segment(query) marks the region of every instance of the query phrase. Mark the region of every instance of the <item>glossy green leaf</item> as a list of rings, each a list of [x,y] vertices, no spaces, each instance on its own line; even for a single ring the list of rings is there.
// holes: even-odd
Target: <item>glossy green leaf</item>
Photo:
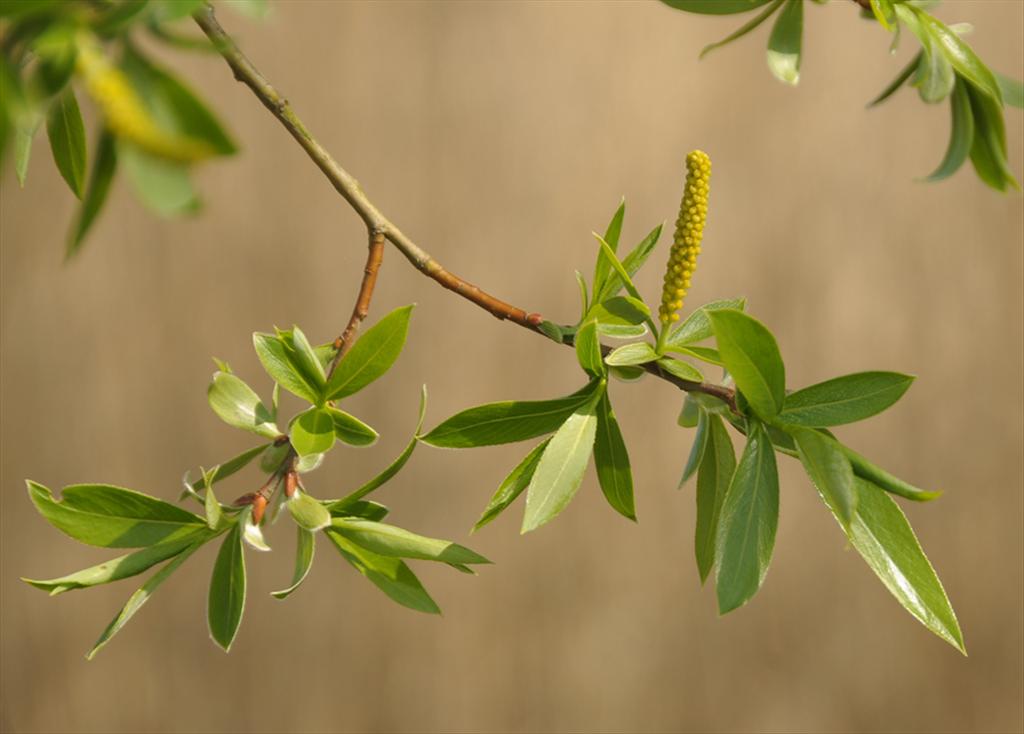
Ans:
[[[943,159],[936,170],[929,175],[926,180],[931,181],[938,181],[946,178],[956,172],[962,165],[967,158],[972,147],[974,136],[974,122],[965,82],[958,77],[955,83],[953,92],[950,98],[951,114],[951,130],[949,143]]]
[[[408,608],[426,613],[440,614],[440,609],[405,562],[397,558],[376,554],[352,542],[331,527],[324,532],[346,560],[363,575],[394,601]]]
[[[615,366],[624,366],[639,365],[658,360],[658,355],[654,348],[647,342],[634,342],[636,343],[627,344],[617,348],[607,355],[605,361],[608,365]]]
[[[609,223],[605,233],[604,239],[613,251],[617,251],[623,225],[625,210],[625,200],[623,199]],[[597,295],[603,290],[610,273],[610,263],[598,252],[595,265],[592,287],[596,302]]]
[[[200,536],[178,540],[174,540],[154,545],[104,562],[86,569],[64,576],[47,580],[21,579],[32,586],[55,595],[72,590],[110,583],[142,573],[156,564],[175,556],[193,544],[205,542]],[[209,533],[206,539],[214,537],[214,533]]]
[[[191,182],[188,166],[152,155],[121,139],[117,144],[117,156],[141,202],[152,212],[165,217],[175,217],[196,214],[201,208],[201,203]]]
[[[368,500],[356,500],[340,506],[334,506],[338,503],[329,503],[328,506],[333,517],[358,517],[369,520],[380,521],[389,514],[389,508],[379,503]]]
[[[84,125],[76,98],[72,89],[68,87],[51,105],[47,118],[47,131],[51,149],[55,163],[60,173],[76,197],[82,198],[84,192],[87,156]]]
[[[755,29],[760,25],[777,10],[784,0],[772,0],[770,4],[759,14],[738,29],[721,40],[710,44],[704,47],[699,54],[699,58],[703,59],[711,51],[724,46],[746,35]]]
[[[486,564],[491,563],[486,558],[465,547],[449,541],[425,537],[395,526],[358,518],[335,517],[331,522],[332,531],[341,535],[358,545],[376,554],[385,556],[463,564]]]
[[[554,435],[542,454],[527,491],[526,507],[521,532],[525,533],[534,530],[557,516],[568,504],[579,488],[594,445],[597,426],[597,403],[604,393],[604,385],[593,394],[568,417]]]
[[[201,546],[203,542],[196,542],[189,546],[181,552],[143,584],[140,588],[133,593],[114,619],[110,622],[86,656],[89,661],[120,631],[149,599],[158,587],[165,581]]]
[[[295,495],[286,501],[286,506],[291,516],[299,527],[312,532],[320,530],[330,525],[332,520],[330,511],[320,502],[300,489]]]
[[[594,443],[594,458],[596,471],[602,492],[611,507],[628,519],[636,520],[633,482],[628,452],[623,437],[606,391],[597,404],[597,428]]]
[[[315,388],[318,395],[323,393],[326,382],[326,374],[323,366],[310,343],[298,326],[294,326],[290,331],[282,334],[282,338],[289,350],[289,355],[293,364],[303,376],[306,382]]]
[[[803,0],[787,0],[779,13],[773,26],[768,43],[767,58],[769,69],[776,78],[785,83],[794,85],[798,83],[801,58],[803,23]]]
[[[662,225],[658,225],[633,248],[621,262],[624,269],[629,276],[635,275],[647,260],[658,242],[662,229]],[[625,285],[617,272],[611,272],[601,292],[595,295],[594,299],[596,303],[603,303],[619,293]],[[636,295],[637,300],[643,300]]]
[[[688,346],[713,336],[713,331],[708,314],[714,311],[729,309],[744,311],[747,299],[741,298],[714,301],[705,304],[694,311],[676,328],[665,339],[665,351],[674,351],[678,347]]]
[[[270,412],[263,404],[256,393],[242,380],[235,375],[218,371],[214,376],[208,388],[208,401],[213,411],[229,425],[269,438],[274,438],[281,435],[281,431],[274,423]]]
[[[413,305],[396,309],[384,317],[360,337],[342,360],[328,382],[326,390],[328,400],[337,400],[359,391],[381,376],[393,365],[403,348],[407,334]]]
[[[724,614],[741,606],[751,599],[763,583],[772,555],[778,520],[779,486],[774,450],[762,423],[752,420],[752,429],[748,435],[747,445],[737,466],[722,504],[717,531],[716,547],[717,565],[716,584],[719,612]]]
[[[955,614],[940,582],[899,506],[879,488],[868,481],[856,480],[858,497],[857,510],[847,533],[850,542],[886,587],[909,612],[935,634],[966,654],[962,634]],[[835,515],[835,508],[829,505]]]
[[[875,17],[878,21],[886,30],[891,32],[897,30],[898,20],[892,0],[870,0],[870,8]]]
[[[649,307],[642,301],[630,296],[615,296],[593,306],[590,310],[588,316],[595,319],[602,325],[642,325],[651,314]]]
[[[777,419],[783,423],[811,427],[837,426],[862,420],[882,412],[900,399],[914,380],[913,376],[892,372],[871,371],[852,374],[828,380],[794,392],[786,396],[783,408]]]
[[[1007,161],[1007,150],[1004,121],[1001,107],[993,98],[981,92],[972,85],[968,83],[965,87],[971,104],[971,110],[975,125],[975,134],[970,154],[971,160],[977,174],[987,185],[1000,191],[1005,191],[1010,188],[1019,189],[1019,185],[1013,176]]]
[[[764,420],[771,420],[782,409],[785,396],[785,369],[775,338],[762,323],[738,310],[725,309],[708,312],[716,337],[719,352],[731,376],[756,413]]]
[[[290,428],[289,436],[292,447],[299,456],[304,456],[324,453],[334,446],[335,438],[335,417],[331,411],[325,408],[312,408],[300,414]]]
[[[882,469],[845,445],[841,445],[842,450],[849,460],[855,474],[859,477],[873,483],[887,492],[915,501],[921,502],[933,500],[941,496],[942,491],[928,491],[918,488]]]
[[[599,335],[619,339],[633,339],[645,336],[649,331],[645,324],[610,324],[598,322],[597,330]]]
[[[575,337],[575,350],[579,364],[588,375],[595,378],[604,376],[606,372],[599,341],[596,321],[590,320],[579,328]]]
[[[480,518],[473,527],[474,532],[492,521],[500,514],[527,488],[531,481],[541,457],[551,439],[546,439],[532,450],[509,474],[503,481],[490,500]]]
[[[253,344],[259,360],[270,377],[285,389],[299,397],[311,403],[317,403],[320,397],[318,388],[303,374],[293,362],[287,345],[277,335],[255,332],[253,336]]]
[[[1009,77],[999,73],[994,73],[996,80],[1001,92],[1005,104],[1011,106],[1018,108],[1024,108],[1024,83],[1020,80]]]
[[[767,3],[770,0],[662,0],[663,3],[676,9],[692,13],[716,15],[733,14],[747,12]]]
[[[242,538],[241,523],[237,523],[226,535],[216,558],[211,579],[208,598],[208,626],[212,638],[225,652],[229,651],[239,628],[244,610],[246,594],[246,574]]]
[[[373,445],[377,440],[379,435],[374,429],[355,417],[329,405],[326,409],[333,421],[333,429],[337,439],[349,445],[363,447]]]
[[[102,547],[141,547],[193,537],[206,532],[205,519],[173,505],[141,493],[109,485],[91,484],[72,485],[64,488],[60,500],[55,500],[50,490],[44,486],[30,480],[27,484],[30,498],[40,514],[60,531],[81,542]]]
[[[715,564],[717,543],[717,535],[722,506],[736,469],[735,453],[727,430],[720,416],[707,414],[703,418],[706,444],[700,464],[697,481],[696,502],[695,556],[701,583],[705,582]]]
[[[315,538],[314,533],[299,526],[297,530],[297,541],[295,567],[291,585],[282,590],[271,592],[272,596],[278,599],[285,599],[299,587],[307,576],[311,568],[314,556],[315,544]]]
[[[591,399],[593,392],[591,387],[586,392],[548,401],[508,401],[486,404],[465,410],[447,419],[421,438],[423,442],[437,447],[452,448],[467,448],[517,442],[541,436],[555,431],[582,405]]]
[[[703,375],[697,368],[683,361],[669,357],[663,357],[657,360],[658,367],[664,372],[672,375],[678,378],[694,382],[699,382],[703,381]]]
[[[78,252],[86,235],[94,223],[106,200],[117,165],[116,147],[113,135],[104,129],[97,140],[93,165],[84,197],[76,215],[68,238],[66,255],[71,258]]]
[[[937,19],[921,9],[910,6],[906,6],[917,15],[920,23],[933,38],[936,49],[942,51],[955,70],[1000,105],[1003,101],[999,86],[992,72],[960,37]],[[902,13],[904,9],[897,6],[898,11]]]
[[[868,103],[867,107],[870,108],[879,105],[893,94],[909,80],[919,66],[924,52],[922,51],[913,57],[909,63],[905,66],[888,86],[876,97],[872,101]]]
[[[800,460],[813,484],[828,501],[842,525],[847,528],[852,521],[856,510],[857,496],[853,471],[849,461],[836,440],[815,430],[807,428],[793,428],[788,431],[796,443]]]

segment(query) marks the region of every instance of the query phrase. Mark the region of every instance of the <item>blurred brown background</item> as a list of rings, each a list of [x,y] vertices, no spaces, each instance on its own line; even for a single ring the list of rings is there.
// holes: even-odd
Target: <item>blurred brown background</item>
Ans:
[[[939,186],[913,182],[939,162],[949,133],[947,107],[928,108],[907,90],[876,111],[863,106],[902,66],[914,43],[889,58],[886,35],[845,2],[807,7],[804,74],[797,90],[773,81],[763,63],[766,29],[697,63],[697,51],[744,21],[682,15],[656,3],[354,3],[279,1],[265,25],[220,12],[259,68],[288,96],[310,127],[396,222],[450,269],[527,308],[567,321],[578,307],[572,268],[591,272],[594,241],[623,194],[628,200],[625,238],[632,245],[655,223],[675,217],[686,150],[702,147],[714,158],[712,206],[704,253],[689,303],[742,294],[778,335],[794,387],[860,369],[894,369],[920,375],[914,388],[890,414],[841,431],[850,444],[921,486],[948,490],[940,502],[905,507],[958,612],[971,656],[965,659],[906,615],[851,549],[792,460],[783,460],[782,512],[775,557],[764,589],[748,607],[719,620],[711,588],[701,590],[692,557],[693,488],[674,489],[693,434],[674,425],[682,397],[654,380],[613,388],[635,468],[640,523],[624,522],[605,505],[591,472],[567,513],[527,538],[517,535],[522,504],[467,542],[468,529],[526,444],[457,453],[420,447],[407,471],[379,493],[400,525],[468,543],[497,562],[475,578],[417,564],[445,617],[421,616],[391,603],[323,544],[308,584],[284,604],[267,595],[291,576],[292,533],[283,525],[270,532],[273,554],[249,554],[250,602],[234,651],[225,656],[207,640],[204,605],[213,549],[198,554],[91,664],[82,655],[137,584],[132,581],[50,599],[17,579],[60,575],[113,555],[68,541],[37,517],[23,491],[26,476],[53,486],[103,480],[174,499],[184,468],[217,462],[252,443],[209,412],[204,392],[216,354],[265,393],[269,385],[250,347],[250,332],[297,323],[320,342],[334,336],[349,314],[365,252],[362,226],[288,136],[215,56],[175,61],[225,116],[245,152],[200,172],[208,210],[192,221],[159,221],[141,209],[121,180],[82,257],[62,267],[63,238],[74,206],[39,138],[25,191],[4,173],[2,225],[2,728],[6,731],[1020,731],[1022,727],[1022,248],[1022,197],[988,191],[967,169]],[[418,301],[407,351],[388,377],[347,405],[383,433],[376,448],[338,452],[308,482],[320,496],[337,496],[386,466],[411,434],[420,382],[430,386],[429,425],[468,405],[503,398],[539,399],[573,390],[581,381],[571,352],[494,319],[427,281],[389,249],[372,314]],[[938,16],[977,25],[971,42],[996,69],[1021,76],[1024,3],[946,2]],[[1012,169],[1023,175],[1021,113],[1008,111]],[[664,244],[638,284],[655,299]],[[245,474],[226,492],[251,490],[255,474]]]

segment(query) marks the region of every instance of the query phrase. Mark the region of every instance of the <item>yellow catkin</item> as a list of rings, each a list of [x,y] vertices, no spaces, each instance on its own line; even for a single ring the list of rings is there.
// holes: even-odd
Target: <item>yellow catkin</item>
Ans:
[[[217,152],[207,143],[169,132],[159,127],[122,71],[110,62],[95,39],[86,34],[79,38],[76,71],[81,77],[90,96],[103,114],[107,126],[113,134],[130,142],[142,149],[157,156],[176,161],[187,163],[211,157]]]
[[[707,154],[699,149],[688,153],[686,160],[687,170],[686,184],[664,280],[663,292],[659,312],[660,321],[666,325],[679,320],[678,312],[682,307],[696,267],[697,256],[700,252],[704,226],[706,221],[711,163]]]

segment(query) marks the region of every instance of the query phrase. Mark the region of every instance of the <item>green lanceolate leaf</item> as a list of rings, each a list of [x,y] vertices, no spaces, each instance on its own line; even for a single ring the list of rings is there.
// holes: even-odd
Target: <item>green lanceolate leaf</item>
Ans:
[[[578,270],[574,271],[580,295],[581,305],[580,315],[581,321],[585,316],[589,307],[589,299],[586,282],[582,274]]]
[[[598,337],[597,322],[592,320],[579,327],[575,339],[575,349],[578,361],[580,365],[589,376],[596,378],[604,376],[606,372],[601,351],[601,347]]]
[[[208,389],[208,401],[213,411],[223,420],[230,425],[268,438],[274,438],[282,434],[280,429],[274,424],[271,413],[263,404],[256,393],[242,380],[233,374],[219,372],[215,373]]]
[[[342,360],[328,382],[326,390],[328,400],[337,400],[359,391],[384,374],[394,363],[401,352],[407,336],[409,321],[413,306],[409,305],[394,310],[369,329],[360,337]]]
[[[395,602],[410,609],[431,614],[440,614],[440,609],[405,562],[397,558],[376,554],[352,542],[332,527],[325,531],[327,536],[347,561]]]
[[[205,520],[176,506],[134,491],[108,485],[92,484],[75,485],[64,487],[60,501],[55,500],[48,488],[32,481],[27,481],[30,498],[40,514],[60,531],[81,542],[102,547],[142,547],[203,535],[207,530]]]
[[[772,2],[759,14],[738,29],[721,40],[704,47],[699,54],[699,58],[703,58],[711,51],[726,45],[746,35],[755,29],[760,25],[777,10],[784,0],[772,0]]]
[[[300,528],[313,532],[323,529],[331,524],[331,514],[328,508],[311,496],[300,490],[291,498],[286,501],[286,505],[293,519]]]
[[[639,301],[643,301],[642,297],[636,288],[632,281],[629,273],[610,246],[600,237],[594,233],[594,237],[598,240],[601,250],[599,257],[603,256],[611,267],[612,271],[618,278],[622,285],[630,296]],[[656,328],[652,319],[648,318],[646,322],[653,332],[656,332]]]
[[[980,91],[971,84],[964,85],[970,101],[975,127],[974,139],[970,154],[971,160],[977,174],[987,185],[1000,191],[1005,191],[1009,188],[1019,189],[1019,185],[1013,176],[1007,161],[1007,150],[1004,121],[1001,107],[993,98]]]
[[[201,202],[191,182],[189,169],[186,165],[155,156],[125,141],[119,141],[117,145],[117,155],[140,201],[152,212],[162,217],[176,217],[196,214],[201,208]]]
[[[369,520],[379,521],[385,518],[389,513],[389,508],[379,503],[368,500],[357,500],[336,508],[333,504],[328,504],[333,517],[358,517]]]
[[[767,57],[769,69],[776,78],[785,83],[794,85],[798,83],[801,57],[803,22],[803,0],[787,0],[775,22],[768,43]]]
[[[22,578],[22,580],[34,587],[55,595],[72,590],[106,584],[137,575],[149,569],[154,565],[177,555],[193,544],[205,542],[202,536],[159,543],[135,552],[115,558],[92,567],[61,577],[45,580],[39,580]],[[209,533],[205,539],[213,538],[215,533]]]
[[[697,471],[703,459],[709,439],[709,432],[707,416],[706,412],[699,409],[695,403],[684,403],[684,412],[687,405],[693,405],[697,415],[696,431],[689,455],[680,480],[676,489],[681,489],[685,484]],[[683,425],[681,419],[679,425]],[[681,412],[680,419],[683,417]]]
[[[725,309],[708,313],[716,338],[719,352],[731,376],[756,413],[764,420],[772,420],[782,408],[785,396],[785,369],[775,338],[762,323],[738,310]]]
[[[745,604],[758,591],[765,577],[772,555],[778,520],[779,485],[773,447],[762,424],[752,420],[747,445],[736,469],[722,504],[717,531],[716,547],[717,567],[716,584],[719,612],[724,614]]]
[[[47,116],[47,131],[54,160],[60,173],[76,197],[81,199],[84,192],[87,152],[84,125],[75,95],[71,88],[67,88],[53,103]]]
[[[290,348],[289,354],[292,363],[304,377],[306,382],[314,388],[318,396],[323,393],[326,382],[326,372],[320,360],[304,334],[298,326],[293,326],[292,330],[281,335],[286,346]]]
[[[467,448],[517,442],[548,434],[558,429],[580,406],[592,399],[594,387],[581,393],[554,400],[544,401],[508,401],[486,404],[465,410],[447,419],[421,438],[423,442],[437,447],[452,448]]]
[[[309,572],[314,558],[315,538],[314,533],[300,526],[297,529],[297,542],[295,568],[291,585],[283,590],[271,592],[271,595],[278,599],[283,599],[287,597],[297,589],[305,579]]]
[[[922,26],[933,38],[935,50],[942,53],[957,72],[1000,105],[1002,104],[1002,96],[997,82],[992,72],[963,40],[949,28],[928,13],[912,6],[905,6],[916,14]],[[906,12],[904,8],[897,6],[897,12]]]
[[[521,532],[529,532],[552,520],[566,507],[579,488],[594,445],[597,426],[596,404],[604,393],[604,384],[568,417],[554,435],[542,454],[527,491],[526,507]]]
[[[374,429],[355,417],[329,405],[326,409],[333,421],[334,432],[337,439],[349,445],[363,447],[373,445],[377,440],[379,435]]]
[[[919,66],[924,52],[922,51],[917,54],[899,73],[889,85],[876,97],[872,101],[868,103],[867,107],[870,108],[879,105],[891,96],[909,80]]]
[[[923,502],[932,500],[941,496],[942,491],[927,491],[918,488],[882,469],[848,447],[840,446],[850,462],[855,475],[873,483],[887,492],[915,501]]]
[[[936,169],[925,179],[929,181],[937,181],[947,178],[958,170],[967,158],[971,149],[974,137],[974,122],[969,98],[965,87],[966,83],[958,77],[955,82],[953,92],[950,98],[951,114],[951,129],[950,138],[946,152],[942,161]]]
[[[465,547],[449,541],[420,536],[398,527],[368,520],[355,518],[335,517],[331,523],[332,532],[342,535],[353,543],[374,553],[383,556],[426,560],[460,564],[484,564],[491,563],[486,558]]]
[[[117,615],[103,632],[86,657],[90,661],[99,650],[109,642],[139,610],[149,599],[156,589],[174,573],[205,541],[199,541],[190,545],[143,584],[137,591],[133,593]]]
[[[643,342],[638,342],[620,346],[614,350],[604,359],[609,366],[628,366],[645,364],[657,360],[659,355],[649,343]]]
[[[622,261],[623,268],[631,276],[635,275],[648,259],[655,247],[662,231],[662,225],[658,225],[639,243],[630,252]],[[617,294],[623,289],[623,283],[617,272],[611,272],[605,285],[600,293],[595,293],[594,303],[603,303]]]
[[[927,28],[909,21],[907,25],[914,31],[922,45],[922,53],[912,84],[917,87],[922,100],[927,103],[937,103],[944,99],[952,92],[955,81],[955,73],[952,65]]]
[[[276,335],[257,332],[253,334],[253,340],[254,348],[261,363],[268,374],[275,382],[302,399],[315,404],[319,402],[320,395],[316,385],[300,371],[291,359],[287,345]]]
[[[914,380],[913,376],[891,372],[872,371],[852,374],[836,378],[793,392],[785,397],[783,409],[777,419],[783,423],[811,427],[825,427],[842,425],[865,419],[883,411],[895,403],[907,390]]]
[[[208,626],[212,638],[224,651],[229,651],[241,622],[245,604],[246,592],[246,575],[242,539],[241,523],[237,523],[225,537],[215,561],[211,579],[208,600]]]
[[[673,8],[693,13],[715,15],[733,14],[747,12],[767,3],[770,0],[662,0],[663,3]]]
[[[613,251],[617,251],[622,229],[625,211],[625,200],[623,199],[608,225],[604,239],[609,245]],[[610,266],[607,260],[599,252],[596,258],[594,273],[592,284],[595,298],[602,290],[607,281],[610,270]]]
[[[597,403],[597,426],[594,444],[594,458],[596,471],[601,489],[606,499],[613,509],[631,520],[636,520],[633,485],[629,456],[623,437],[606,391]]]
[[[705,304],[694,311],[676,328],[669,334],[665,341],[665,351],[674,351],[676,347],[687,346],[711,337],[714,333],[708,316],[710,312],[726,309],[744,311],[746,303],[745,298],[735,298],[715,301]]]
[[[703,381],[703,375],[697,368],[685,362],[669,357],[663,357],[657,360],[657,364],[662,371],[684,380],[695,382]]]
[[[71,257],[77,253],[104,204],[117,167],[117,157],[114,136],[108,131],[103,129],[96,144],[93,166],[82,203],[76,215],[68,238],[66,256]]]
[[[532,450],[507,476],[492,497],[480,518],[473,527],[474,532],[489,523],[505,510],[529,485],[539,463],[540,459],[550,440],[546,439]]]
[[[289,436],[292,447],[299,456],[304,456],[324,453],[334,446],[335,438],[334,419],[331,412],[325,408],[312,408],[300,414],[291,426]]]
[[[827,497],[829,503],[843,527],[848,527],[852,521],[856,510],[857,496],[853,471],[848,459],[835,439],[809,428],[789,429],[797,447],[800,460],[813,484],[823,496]]]
[[[850,542],[896,599],[916,618],[929,629],[961,651],[965,652],[963,638],[957,619],[941,584],[904,515],[896,503],[878,487],[867,481],[857,479],[856,486],[858,495],[857,510],[847,532]],[[836,515],[835,507],[829,506]]]
[[[695,556],[701,582],[705,582],[715,564],[718,529],[722,506],[736,469],[736,461],[733,446],[723,422],[719,416],[706,414],[703,418],[706,444],[700,464],[698,475],[696,497],[697,516],[695,534]]]

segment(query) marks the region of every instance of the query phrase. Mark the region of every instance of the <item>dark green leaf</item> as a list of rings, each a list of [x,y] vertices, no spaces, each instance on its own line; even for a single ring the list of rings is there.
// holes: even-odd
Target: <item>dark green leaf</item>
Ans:
[[[357,392],[381,376],[393,365],[403,348],[406,338],[410,316],[413,306],[409,305],[392,311],[362,335],[342,360],[328,382],[326,390],[328,400],[337,400]]]
[[[601,489],[608,503],[619,513],[632,520],[636,520],[633,485],[629,456],[617,420],[606,391],[602,395],[597,406],[597,426],[594,444],[594,458],[596,471]]]
[[[794,428],[789,431],[796,443],[800,460],[813,484],[828,501],[843,526],[848,528],[856,511],[857,496],[853,471],[849,461],[837,441],[815,430],[807,428]]]
[[[708,417],[706,412],[699,409],[695,403],[688,402],[684,404],[684,413],[687,405],[692,405],[697,415],[696,431],[689,455],[680,480],[676,489],[681,489],[685,484],[697,471],[702,461],[709,439]],[[681,412],[679,424],[683,425],[683,416]]]
[[[980,91],[971,84],[966,84],[965,88],[969,97],[975,126],[975,133],[970,155],[972,163],[978,176],[988,185],[1000,191],[1005,191],[1009,188],[1020,188],[1009,167],[1007,160],[1007,150],[1004,121],[1001,107],[994,99]]]
[[[314,533],[301,527],[297,527],[297,541],[295,566],[292,582],[290,586],[282,590],[271,592],[271,595],[278,599],[284,599],[297,589],[305,579],[309,572],[314,558],[315,540]]]
[[[208,401],[213,411],[223,420],[230,425],[268,438],[274,438],[281,435],[281,431],[273,422],[270,411],[263,405],[258,396],[247,384],[235,375],[218,371],[213,377],[208,389]]]
[[[225,652],[229,651],[235,637],[243,615],[246,595],[246,575],[242,539],[241,523],[237,523],[225,537],[217,556],[214,566],[210,584],[208,602],[208,624],[211,637]]]
[[[385,556],[436,561],[461,564],[484,564],[491,563],[486,558],[465,547],[449,541],[425,537],[395,526],[358,518],[335,517],[331,522],[332,533],[338,533],[358,545],[376,554]]]
[[[965,88],[966,84],[959,76],[955,83],[953,92],[950,98],[951,114],[951,131],[949,143],[944,158],[936,170],[927,177],[927,181],[936,181],[944,179],[956,172],[967,158],[972,146],[974,135],[974,122],[969,98]]]
[[[743,605],[752,598],[763,582],[771,559],[778,520],[779,487],[774,450],[762,424],[751,420],[752,429],[748,435],[747,445],[736,469],[723,502],[717,529],[716,554],[718,560],[716,582],[719,613],[724,614]]]
[[[67,88],[52,104],[47,119],[47,131],[54,160],[60,173],[76,197],[83,198],[87,155],[84,125],[75,95],[71,88]]]
[[[740,311],[726,309],[708,313],[716,336],[719,352],[731,376],[757,414],[764,420],[772,420],[782,408],[785,396],[785,369],[775,338],[762,323]]]
[[[794,392],[785,397],[784,406],[777,419],[783,423],[811,427],[837,426],[861,420],[880,413],[895,403],[907,390],[914,380],[913,376],[891,372],[872,371],[852,374],[828,380]]]
[[[601,351],[601,346],[599,342],[596,321],[591,320],[580,327],[577,332],[575,339],[575,350],[579,364],[591,377],[598,378],[604,376],[606,372]]]
[[[732,14],[748,12],[770,1],[768,0],[661,0],[665,4],[679,10],[694,13],[716,15]]]
[[[699,55],[701,59],[711,51],[726,45],[740,38],[754,30],[776,11],[784,0],[772,0],[771,4],[756,16],[738,29],[721,40],[706,46],[702,49]]]
[[[329,503],[328,506],[333,517],[359,517],[369,520],[380,521],[389,514],[389,509],[385,506],[379,503],[368,500],[356,500],[337,507],[337,503]]]
[[[772,30],[768,43],[767,57],[769,69],[777,79],[785,83],[794,85],[798,83],[801,57],[803,22],[803,0],[786,0],[786,4],[779,13]]]
[[[334,446],[335,438],[335,423],[334,416],[330,410],[325,408],[312,408],[299,415],[291,427],[289,435],[290,441],[293,448],[299,456],[324,453]]]
[[[697,514],[695,534],[695,555],[701,582],[705,582],[715,564],[718,529],[722,506],[736,469],[736,461],[733,446],[723,422],[719,416],[706,414],[703,420],[706,446],[700,465],[697,482],[696,501]]]
[[[550,440],[546,439],[532,450],[507,476],[492,497],[480,518],[474,526],[473,531],[478,530],[493,520],[511,504],[529,485],[540,459]]]
[[[77,253],[85,237],[105,203],[117,165],[117,156],[114,136],[104,129],[100,134],[95,150],[94,161],[84,198],[75,218],[67,243],[67,257],[72,257]]]

